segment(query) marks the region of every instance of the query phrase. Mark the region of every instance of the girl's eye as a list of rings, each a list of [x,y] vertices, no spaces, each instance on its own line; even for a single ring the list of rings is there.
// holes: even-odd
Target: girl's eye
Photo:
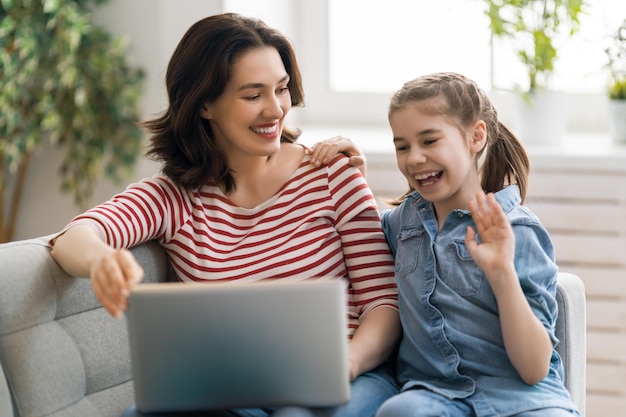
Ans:
[[[398,152],[408,151],[408,146],[404,145],[396,145],[395,149],[397,153]]]
[[[432,139],[428,139],[424,140],[424,144],[426,145],[430,145],[434,144],[437,140],[438,139],[430,138]]]
[[[256,94],[251,96],[245,97],[246,100],[253,101],[257,100],[260,96],[259,94]]]
[[[287,86],[283,86],[285,87],[281,87],[277,90],[279,94],[284,94],[289,93],[289,87]]]

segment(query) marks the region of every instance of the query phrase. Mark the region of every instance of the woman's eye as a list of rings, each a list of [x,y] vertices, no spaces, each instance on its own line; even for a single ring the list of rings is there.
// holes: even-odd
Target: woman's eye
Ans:
[[[432,139],[428,139],[424,140],[424,144],[427,145],[431,145],[433,144],[438,140],[433,138]]]
[[[395,147],[396,151],[396,152],[400,152],[408,150],[408,146],[402,145],[398,145]]]
[[[245,99],[251,101],[257,100],[260,96],[260,95],[256,94],[258,95],[254,95],[246,97]]]
[[[278,89],[278,93],[281,94],[289,93],[289,87],[285,86],[286,87],[282,87]]]

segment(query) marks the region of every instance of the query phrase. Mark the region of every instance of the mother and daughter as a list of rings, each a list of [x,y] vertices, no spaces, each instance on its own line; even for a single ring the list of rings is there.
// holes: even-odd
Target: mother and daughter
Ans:
[[[299,69],[290,40],[258,20],[229,13],[202,18],[185,33],[170,61],[166,77],[169,105],[164,114],[143,124],[151,135],[148,154],[163,163],[162,173],[129,186],[124,192],[76,217],[50,242],[54,259],[71,275],[90,277],[96,297],[113,316],[122,315],[131,288],[142,280],[143,271],[127,248],[152,239],[162,244],[181,281],[217,281],[224,278],[245,280],[290,279],[297,270],[299,277],[331,276],[345,281],[348,293],[351,400],[347,405],[325,408],[242,409],[177,415],[387,417],[434,416],[554,417],[578,415],[563,385],[563,366],[554,348],[557,307],[555,299],[557,269],[549,236],[536,217],[523,206],[530,164],[522,146],[512,133],[499,122],[494,107],[475,83],[460,75],[448,73],[427,75],[406,83],[392,98],[389,116],[398,165],[411,190],[395,202],[397,207],[380,215],[371,192],[357,168],[361,154],[348,140],[322,142],[311,150],[295,143],[298,134],[283,126],[291,107],[303,104],[304,97]],[[124,416],[146,416],[131,407]],[[389,362],[400,342],[395,369]],[[338,150],[354,157],[336,155]]]

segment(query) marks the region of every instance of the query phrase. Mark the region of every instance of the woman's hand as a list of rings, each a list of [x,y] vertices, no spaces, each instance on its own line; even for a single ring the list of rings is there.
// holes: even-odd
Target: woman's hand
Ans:
[[[143,270],[129,250],[121,249],[109,253],[103,256],[95,263],[90,272],[90,277],[94,293],[104,308],[113,316],[119,318],[127,308],[127,300],[133,286],[139,283],[143,277]]]
[[[365,178],[366,174],[366,160],[365,156],[354,144],[351,140],[342,136],[335,136],[335,137],[318,142],[313,145],[311,153],[312,157],[311,161],[316,166],[320,166],[328,163],[334,158],[337,153],[342,153],[349,157],[350,165],[357,167]]]
[[[140,282],[143,277],[143,270],[129,250],[124,249],[116,250],[105,243],[91,226],[79,224],[70,228],[50,242],[52,246],[51,255],[69,275],[80,277],[90,277],[93,290],[95,295],[105,309],[115,317],[121,317],[127,305],[127,300],[132,286]]]

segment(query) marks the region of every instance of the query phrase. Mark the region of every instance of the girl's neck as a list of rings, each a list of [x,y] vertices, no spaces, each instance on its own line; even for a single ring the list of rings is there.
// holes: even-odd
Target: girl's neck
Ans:
[[[441,201],[434,201],[433,204],[437,220],[438,230],[441,230],[445,221],[449,214],[456,210],[469,210],[469,201],[474,200],[478,192],[483,190],[477,180],[476,184],[466,186],[459,190],[453,195]]]

